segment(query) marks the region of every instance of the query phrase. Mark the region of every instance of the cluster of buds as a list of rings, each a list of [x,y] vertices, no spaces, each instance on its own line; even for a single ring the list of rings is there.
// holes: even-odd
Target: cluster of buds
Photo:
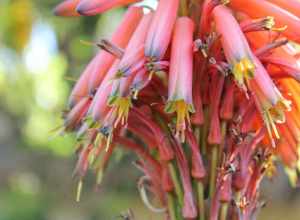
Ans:
[[[136,154],[138,159],[134,164],[143,174],[137,184],[143,201],[151,211],[165,213],[166,219],[175,220],[187,219],[214,220],[238,219],[253,220],[262,206],[260,194],[260,183],[264,176],[272,176],[276,172],[275,161],[281,161],[293,183],[296,184],[300,166],[299,160],[300,126],[300,59],[295,48],[300,41],[300,1],[293,0],[159,0],[157,8],[145,13],[142,7],[128,5],[139,0],[66,0],[56,7],[55,14],[62,16],[87,16],[99,14],[114,7],[128,6],[128,10],[110,39],[101,40],[98,45],[101,49],[89,63],[74,87],[69,99],[68,109],[64,117],[64,131],[75,133],[78,141],[78,161],[75,171],[80,180],[79,192],[82,186],[82,180],[88,169],[94,169],[99,185],[110,158],[116,148],[124,148]]]

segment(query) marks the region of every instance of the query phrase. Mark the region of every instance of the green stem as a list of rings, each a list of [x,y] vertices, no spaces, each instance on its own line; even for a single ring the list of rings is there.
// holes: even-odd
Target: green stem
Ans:
[[[205,220],[205,208],[204,191],[204,186],[202,182],[198,182],[197,185],[198,200],[199,206],[199,220]]]
[[[172,180],[174,184],[175,190],[176,196],[177,194],[179,204],[182,206],[183,200],[183,193],[181,187],[180,182],[177,175],[176,170],[173,163],[171,162],[168,163],[169,170]]]
[[[221,204],[221,208],[220,213],[221,211],[220,216],[220,220],[226,220],[227,218],[228,211],[229,205],[228,203],[223,203]]]
[[[176,216],[176,212],[175,203],[173,196],[171,193],[168,193],[167,196],[168,205],[169,215],[171,220],[177,220]]]
[[[219,161],[223,160],[222,159],[222,153],[224,148],[225,140],[227,129],[227,123],[226,121],[222,121],[221,124],[221,129],[222,141],[218,155]]]
[[[204,121],[203,128],[201,134],[201,152],[204,156],[207,152],[207,140],[209,125],[209,107],[204,107]]]
[[[215,191],[216,185],[217,165],[218,167],[218,149],[219,145],[213,145],[212,148],[211,161],[210,178],[209,194],[210,198],[214,198],[213,197]]]

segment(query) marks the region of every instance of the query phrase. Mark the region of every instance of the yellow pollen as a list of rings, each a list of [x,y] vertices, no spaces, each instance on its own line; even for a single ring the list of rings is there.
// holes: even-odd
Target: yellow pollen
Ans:
[[[275,27],[275,21],[274,17],[270,16],[267,16],[265,20],[265,28],[268,30],[274,31],[281,32],[285,31],[287,29],[287,25],[286,25],[282,27],[275,28],[274,25]]]
[[[274,17],[270,16],[267,16],[265,20],[264,18],[264,24],[266,29],[268,30],[272,30],[273,26],[274,28],[275,22]]]
[[[179,137],[182,142],[184,142],[185,138],[184,133],[187,127],[186,122],[187,122],[189,126],[190,122],[190,112],[193,112],[193,108],[192,105],[187,103],[183,100],[179,100],[175,101],[172,101],[167,104],[166,109],[167,112],[170,113],[176,112],[176,136]]]
[[[118,97],[114,103],[113,104],[116,109],[117,113],[117,118],[115,122],[114,127],[116,127],[121,120],[121,122],[122,126],[123,125],[127,122],[128,118],[129,111],[132,106],[132,104],[130,98],[126,97]]]
[[[253,78],[255,69],[255,66],[251,60],[247,58],[244,58],[239,61],[240,62],[235,63],[232,70],[235,77],[239,85],[243,85],[244,83],[244,79],[246,79]]]

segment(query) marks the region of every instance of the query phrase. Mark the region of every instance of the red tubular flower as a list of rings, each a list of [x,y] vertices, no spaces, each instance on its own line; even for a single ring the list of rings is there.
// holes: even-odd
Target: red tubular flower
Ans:
[[[80,16],[80,15],[76,10],[76,8],[78,4],[81,0],[66,0],[64,1],[55,7],[54,12],[55,15],[59,16],[72,17],[76,16]]]
[[[220,118],[225,120],[229,120],[232,119],[234,112],[234,96],[235,86],[232,82],[228,81],[226,81],[225,92],[222,102],[220,110]]]
[[[130,40],[123,56],[118,65],[116,75],[125,75],[129,72],[131,72],[129,76],[118,78],[113,79],[112,88],[108,102],[108,105],[112,107],[111,112],[114,112],[110,115],[114,118],[106,119],[113,124],[107,123],[106,122],[106,126],[111,127],[111,129],[119,124],[120,121],[123,126],[127,122],[129,111],[132,106],[131,99],[131,85],[136,74],[139,69],[134,67],[134,63],[141,59],[142,63],[141,68],[143,68],[144,61],[143,60],[144,53],[143,52],[143,47],[145,40],[147,31],[151,21],[152,17],[152,13],[149,14],[144,16],[144,17],[139,24]],[[134,60],[132,57],[132,50],[135,51],[136,47],[140,51],[139,56],[134,52]]]
[[[141,1],[142,0],[81,0],[76,9],[78,13],[82,15],[89,16],[99,14],[104,12],[115,7],[118,7]]]
[[[79,79],[76,83],[72,90],[71,95],[70,93],[68,104],[69,108],[73,108],[82,98],[87,97],[89,96],[88,89],[88,83],[90,79],[91,74],[96,62],[96,61],[94,58],[88,65],[84,71],[81,75]]]
[[[174,24],[175,24],[178,9],[179,5],[179,0],[160,0],[152,22],[148,32],[148,34],[145,45],[145,54],[147,58],[151,61],[157,61],[161,60],[164,56],[166,52],[171,39]]]
[[[91,100],[89,97],[84,97],[86,98],[82,98],[67,114],[64,121],[64,126],[66,131],[71,131],[75,129],[79,128],[82,122],[84,117],[85,117],[89,107]]]
[[[245,87],[244,82],[249,79],[253,78],[254,72],[255,67],[251,58],[251,51],[244,35],[240,28],[240,27],[236,20],[233,16],[229,9],[221,5],[216,7],[213,11],[214,18],[216,23],[216,28],[218,32],[221,36],[222,46],[224,50],[225,54],[227,60],[231,66],[233,74],[237,82],[240,87]]]
[[[80,179],[81,178],[84,177],[89,167],[89,157],[92,151],[94,145],[90,144],[88,145],[82,149],[81,150],[79,154],[79,158],[77,162],[76,166],[74,170],[74,174],[78,175]]]
[[[206,171],[203,162],[202,157],[200,153],[199,147],[197,143],[197,141],[194,135],[191,131],[187,131],[187,141],[191,149],[192,157],[192,168],[191,173],[192,177],[198,180],[203,180],[203,179],[206,175]]]
[[[119,25],[117,29],[112,36],[110,41],[115,45],[121,48],[125,48],[140,21],[143,15],[143,9],[139,7],[130,7],[124,16],[123,20]],[[94,68],[89,80],[89,91],[92,95],[101,83],[105,75],[109,69],[112,65],[116,58],[111,54],[105,51],[100,51],[98,55],[93,59],[97,60]]]
[[[168,102],[165,110],[169,113],[177,112],[177,118],[176,127],[177,135],[181,135],[182,141],[184,138],[184,132],[187,127],[186,122],[190,124],[190,118],[189,113],[194,112],[192,92],[193,68],[193,40],[194,24],[192,20],[186,17],[181,17],[176,22],[173,40],[172,49],[170,70],[169,77],[169,83]]]
[[[208,143],[211,144],[221,144],[222,140],[221,128],[220,123],[219,110],[221,98],[222,93],[224,84],[224,76],[219,74],[219,73],[214,72],[212,78],[213,82],[213,86],[211,96],[211,119],[209,132],[208,139]]]
[[[109,97],[110,94],[112,89],[112,85],[111,81],[114,77],[116,72],[119,61],[115,61],[115,62],[110,69],[103,80],[103,81],[99,87],[91,104],[91,106],[89,110],[89,115],[90,113],[94,121],[100,123],[101,125],[104,121],[105,117],[109,111],[110,109],[108,105],[107,105]]]
[[[193,101],[195,109],[195,111],[191,119],[193,124],[198,125],[202,125],[204,122],[203,101],[202,92],[202,87],[203,83],[201,78],[202,78],[203,73],[205,70],[206,66],[204,65],[205,63],[203,59],[201,60],[199,56],[198,57],[196,53],[194,56],[195,61],[194,66],[193,85]]]
[[[205,0],[202,7],[202,12],[200,22],[199,36],[202,38],[208,33],[209,33],[211,25],[211,13],[214,8],[218,5],[223,4],[225,4],[229,1],[227,0]]]
[[[230,7],[231,7],[236,10],[241,11],[253,18],[258,18],[270,16],[273,16],[278,26],[282,27],[286,27],[286,31],[281,32],[290,39],[294,41],[296,41],[300,42],[300,19],[296,16],[288,11],[285,10],[276,5],[271,3],[270,1],[252,0],[247,1],[239,0],[231,0],[230,3]]]

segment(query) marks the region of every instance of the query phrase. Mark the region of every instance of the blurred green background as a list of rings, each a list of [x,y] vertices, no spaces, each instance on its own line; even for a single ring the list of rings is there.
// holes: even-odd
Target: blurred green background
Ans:
[[[74,140],[72,136],[59,136],[52,130],[62,124],[60,117],[65,105],[67,97],[73,84],[89,60],[98,49],[94,47],[81,44],[81,40],[97,42],[100,38],[109,36],[120,20],[125,9],[116,9],[99,16],[84,18],[60,18],[53,16],[52,9],[60,0],[0,0],[0,175],[0,220],[109,220],[117,219],[120,213],[130,208],[134,211],[137,220],[160,219],[157,215],[150,213],[143,207],[136,189],[136,184],[139,173],[130,162],[136,158],[126,152],[117,152],[100,188],[95,190],[93,176],[89,175],[85,180],[81,203],[75,203],[76,181],[72,178],[72,174],[76,159],[74,155]],[[263,195],[267,202],[267,206],[262,212],[259,219],[264,220],[295,220],[300,219],[300,200],[299,191],[290,188],[287,180],[280,174],[271,181],[267,181]],[[148,0],[147,3],[153,4],[156,0]]]

